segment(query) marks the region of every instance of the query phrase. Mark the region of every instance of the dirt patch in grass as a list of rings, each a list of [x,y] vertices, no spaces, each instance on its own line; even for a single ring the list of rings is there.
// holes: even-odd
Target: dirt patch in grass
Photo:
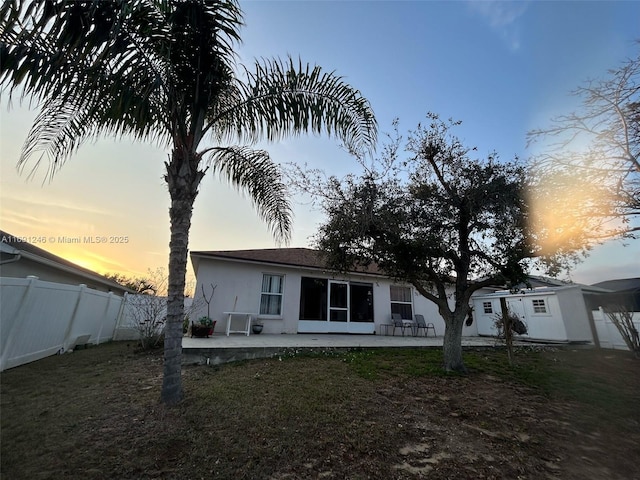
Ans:
[[[180,406],[167,409],[158,402],[162,375],[162,352],[136,353],[131,344],[115,343],[54,357],[3,372],[1,380],[1,473],[7,479],[71,478],[94,479],[368,479],[464,478],[527,479],[639,479],[640,437],[640,363],[624,352],[562,349],[519,351],[516,368],[506,365],[504,352],[481,350],[464,352],[471,373],[465,377],[442,374],[439,350],[381,350],[251,361],[217,367],[186,367],[183,374],[186,397]]]

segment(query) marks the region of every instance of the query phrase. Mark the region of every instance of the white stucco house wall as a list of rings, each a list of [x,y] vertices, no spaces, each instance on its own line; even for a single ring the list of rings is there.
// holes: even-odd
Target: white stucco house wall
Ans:
[[[215,293],[210,306],[211,317],[217,321],[215,332],[219,333],[225,331],[226,319],[224,312],[249,312],[265,326],[262,332],[272,334],[325,333],[381,334],[381,325],[390,323],[392,313],[401,313],[403,318],[412,319],[415,314],[422,314],[428,322],[434,323],[437,336],[443,336],[445,326],[435,304],[420,295],[412,286],[395,283],[374,268],[339,275],[326,269],[318,251],[303,248],[269,249],[226,251],[194,251],[190,254],[197,281],[194,300],[202,295],[202,288],[208,296],[215,285]],[[474,336],[478,334],[475,322],[463,330],[463,335]],[[206,314],[206,304],[201,307],[199,315]]]

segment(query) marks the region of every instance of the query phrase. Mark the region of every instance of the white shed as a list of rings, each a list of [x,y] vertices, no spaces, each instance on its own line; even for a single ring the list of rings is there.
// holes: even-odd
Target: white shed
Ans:
[[[593,338],[586,306],[583,295],[584,285],[569,285],[556,287],[545,287],[522,290],[517,293],[513,293],[505,290],[473,297],[474,315],[477,325],[479,336],[497,336],[497,330],[494,325],[496,318],[501,312],[500,299],[505,298],[508,308],[520,317],[527,327],[528,333],[518,338],[539,341],[566,343],[588,343],[593,342]]]

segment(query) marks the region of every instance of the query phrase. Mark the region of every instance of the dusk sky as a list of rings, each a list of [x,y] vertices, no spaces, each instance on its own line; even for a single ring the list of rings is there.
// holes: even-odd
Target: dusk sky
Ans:
[[[569,93],[589,79],[601,77],[637,52],[640,35],[640,2],[566,2],[296,1],[240,2],[245,14],[244,42],[238,52],[241,63],[251,66],[254,59],[291,56],[336,72],[369,99],[376,114],[382,139],[397,116],[401,134],[415,128],[429,111],[464,122],[456,133],[468,147],[476,146],[480,158],[495,150],[502,159],[529,158],[537,152],[526,148],[526,132],[547,125],[553,116],[574,111],[579,104]],[[1,157],[0,228],[18,236],[29,237],[35,245],[101,273],[112,272],[139,275],[167,264],[169,235],[169,195],[162,179],[167,152],[155,146],[108,138],[83,146],[48,183],[45,163],[30,181],[25,170],[20,176],[15,165],[36,111],[15,97],[10,107],[5,91],[0,97],[0,151]],[[212,176],[203,180],[195,206],[190,241],[191,251],[277,247],[247,198]],[[261,144],[278,163],[299,162],[339,176],[358,171],[358,164],[341,149],[334,138],[301,137],[272,144]],[[640,241],[631,241],[626,247],[616,241],[599,248],[569,276],[574,281],[589,284],[610,279],[637,276],[640,269]],[[322,216],[301,199],[296,204],[292,247],[306,247]],[[121,243],[86,243],[84,237],[116,239]],[[81,243],[65,243],[65,239],[82,238]]]

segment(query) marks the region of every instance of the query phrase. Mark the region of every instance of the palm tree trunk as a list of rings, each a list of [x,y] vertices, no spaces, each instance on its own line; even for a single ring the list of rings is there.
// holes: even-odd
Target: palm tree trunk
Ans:
[[[161,401],[168,405],[174,405],[182,400],[183,394],[181,379],[182,329],[184,315],[184,294],[187,265],[188,243],[193,206],[198,190],[198,186],[204,174],[198,171],[198,158],[184,149],[175,148],[172,154],[171,162],[166,165],[167,173],[165,177],[168,186],[171,199],[170,216],[171,230],[170,249],[168,273],[169,277],[168,283],[167,318],[165,329],[163,381],[161,395]]]
[[[463,326],[466,314],[462,315],[458,312],[454,312],[453,314],[445,318],[445,331],[443,345],[443,353],[444,367],[446,371],[467,372],[463,362],[461,339]]]

